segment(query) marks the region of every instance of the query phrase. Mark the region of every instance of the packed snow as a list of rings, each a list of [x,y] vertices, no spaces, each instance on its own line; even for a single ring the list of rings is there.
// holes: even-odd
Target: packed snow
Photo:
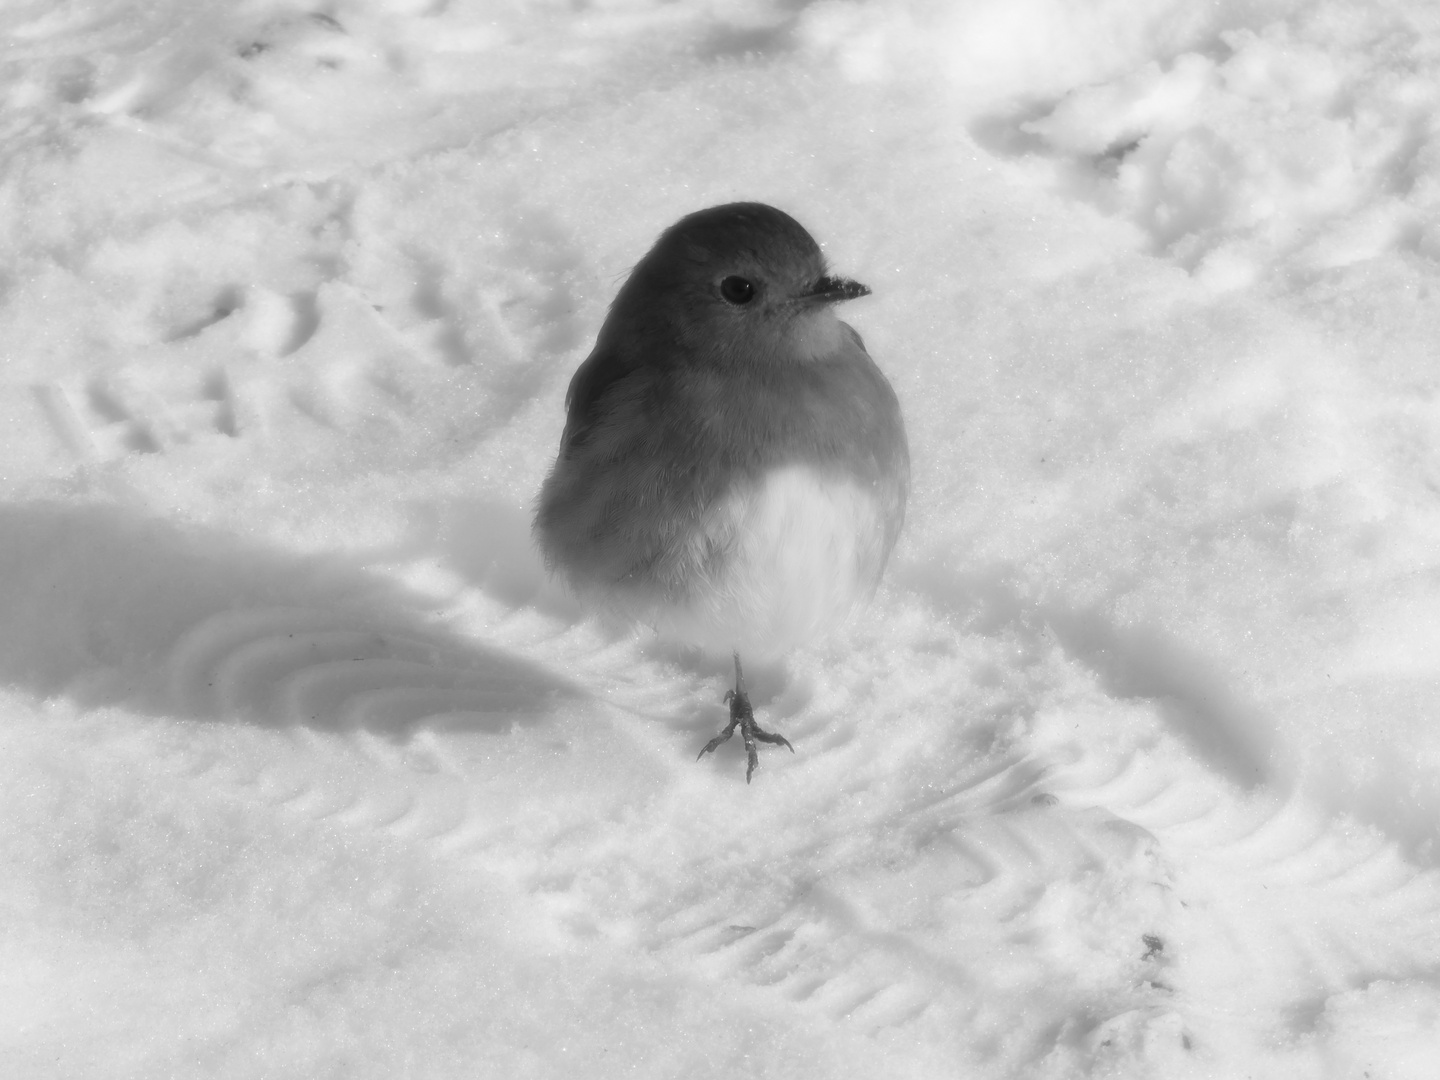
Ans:
[[[1164,1077],[1431,1078],[1440,1052],[1440,10],[1426,0],[1041,0],[448,4],[442,0],[12,0],[0,12],[0,816],[0,1073],[7,1077]],[[738,198],[781,206],[816,235],[834,269],[874,289],[843,309],[900,395],[915,467],[906,528],[876,602],[834,635],[748,676],[760,722],[790,738],[796,755],[767,748],[748,787],[739,742],[694,759],[725,716],[726,667],[592,619],[543,572],[528,532],[534,498],[559,442],[564,391],[629,267],[683,213]]]

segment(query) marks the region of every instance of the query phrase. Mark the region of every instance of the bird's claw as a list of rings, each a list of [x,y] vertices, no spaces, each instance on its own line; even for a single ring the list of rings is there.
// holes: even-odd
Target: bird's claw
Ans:
[[[782,735],[765,731],[758,726],[747,694],[742,690],[727,690],[723,700],[730,705],[730,722],[724,730],[709,741],[697,756],[697,761],[730,738],[738,726],[746,749],[747,761],[746,781],[748,785],[758,764],[756,741],[786,746],[794,754],[794,746]],[[737,658],[737,683],[742,679]]]
[[[714,751],[718,746],[729,739],[732,735],[737,724],[733,720],[722,732],[714,737],[705,745],[697,756],[697,761],[707,753]]]

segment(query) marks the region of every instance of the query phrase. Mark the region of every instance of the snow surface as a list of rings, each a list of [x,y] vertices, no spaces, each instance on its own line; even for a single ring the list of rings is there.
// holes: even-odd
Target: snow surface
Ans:
[[[0,10],[0,349],[0,1074],[9,1077],[1429,1077],[1440,1055],[1440,10],[1427,0],[1042,0],[452,4],[427,0],[13,0]],[[738,746],[694,760],[723,717],[724,670],[595,625],[543,576],[527,534],[530,506],[559,439],[564,389],[629,265],[683,212],[741,197],[789,209],[873,295],[846,310],[902,398],[916,470],[907,528],[876,604],[844,631],[751,678],[758,710],[798,751],[766,753],[749,788]]]

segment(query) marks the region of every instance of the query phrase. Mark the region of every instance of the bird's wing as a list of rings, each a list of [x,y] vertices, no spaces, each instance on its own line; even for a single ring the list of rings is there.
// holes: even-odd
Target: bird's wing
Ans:
[[[591,353],[575,372],[569,385],[565,401],[567,416],[562,442],[566,448],[583,441],[585,434],[596,417],[596,404],[606,391],[633,371],[637,365],[627,359],[626,354],[612,346],[603,333]]]

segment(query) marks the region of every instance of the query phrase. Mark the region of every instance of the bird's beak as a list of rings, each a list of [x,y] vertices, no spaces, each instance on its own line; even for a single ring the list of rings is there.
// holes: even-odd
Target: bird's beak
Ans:
[[[818,278],[808,290],[798,298],[802,300],[823,303],[834,303],[853,299],[870,294],[871,288],[853,280],[826,275]]]

